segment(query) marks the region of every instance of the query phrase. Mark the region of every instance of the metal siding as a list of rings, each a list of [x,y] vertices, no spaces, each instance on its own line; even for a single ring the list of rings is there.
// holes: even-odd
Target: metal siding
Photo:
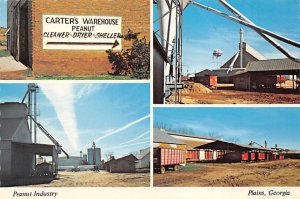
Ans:
[[[249,62],[247,66],[247,71],[253,72],[258,71],[269,71],[288,70],[300,70],[300,63],[296,62],[293,61],[287,58],[285,59],[275,59],[269,60],[257,61]]]

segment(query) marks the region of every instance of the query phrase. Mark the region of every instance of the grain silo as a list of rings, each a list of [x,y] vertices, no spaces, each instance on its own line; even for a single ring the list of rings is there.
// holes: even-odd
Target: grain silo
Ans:
[[[101,165],[101,148],[96,148],[95,142],[93,142],[93,144],[91,148],[89,149],[88,150],[88,164],[91,165],[99,165],[97,166]]]
[[[83,156],[82,161],[83,161],[87,163],[87,154],[83,154]]]

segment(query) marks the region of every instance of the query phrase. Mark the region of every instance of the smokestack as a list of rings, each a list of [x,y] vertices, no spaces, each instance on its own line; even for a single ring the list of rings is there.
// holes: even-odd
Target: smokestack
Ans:
[[[265,141],[265,148],[267,148],[267,141]]]
[[[240,28],[240,68],[243,68],[243,30],[244,29]]]

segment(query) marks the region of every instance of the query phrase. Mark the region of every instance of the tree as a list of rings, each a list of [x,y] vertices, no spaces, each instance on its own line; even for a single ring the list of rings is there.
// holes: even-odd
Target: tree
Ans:
[[[177,128],[173,128],[169,125],[163,122],[155,122],[154,125],[154,127],[160,129],[164,129],[164,130],[178,133],[183,134],[190,135],[194,135],[194,132],[192,128],[189,128],[186,126],[181,127]]]
[[[107,152],[105,155],[107,161],[111,160],[114,154],[114,152]]]
[[[240,142],[240,139],[235,137],[228,138],[228,141],[231,142],[236,143]]]
[[[224,136],[212,131],[208,133],[208,137],[218,139],[222,139]]]
[[[106,51],[108,54],[108,58],[110,62],[113,66],[112,69],[114,70],[113,75],[129,75],[133,78],[140,79],[150,79],[150,44],[145,37],[139,38],[140,33],[135,33],[129,29],[127,33],[123,36],[121,36],[124,40],[132,43],[132,47],[120,52],[115,52],[111,49]]]

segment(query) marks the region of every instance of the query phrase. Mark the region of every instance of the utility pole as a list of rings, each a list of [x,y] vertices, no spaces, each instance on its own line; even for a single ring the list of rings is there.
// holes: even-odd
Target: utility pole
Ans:
[[[243,68],[243,30],[244,29],[240,28],[240,68]]]

